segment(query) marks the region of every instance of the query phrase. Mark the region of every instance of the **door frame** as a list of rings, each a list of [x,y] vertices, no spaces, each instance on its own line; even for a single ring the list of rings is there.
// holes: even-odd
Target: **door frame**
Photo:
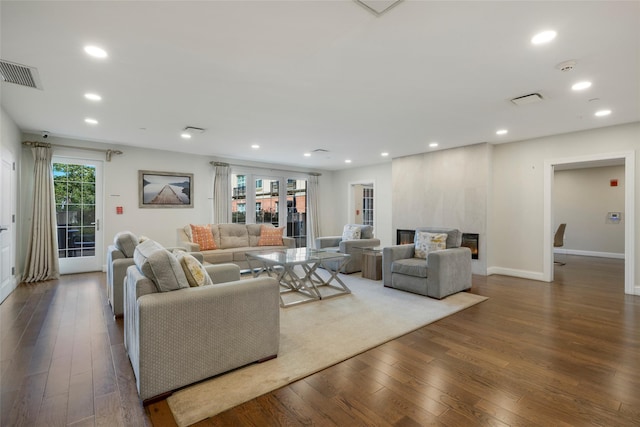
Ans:
[[[7,202],[10,207],[10,214],[12,217],[8,227],[11,227],[10,246],[10,264],[9,268],[11,269],[9,281],[3,286],[0,282],[0,303],[8,297],[18,285],[18,278],[21,274],[16,271],[17,235],[17,224],[16,219],[17,211],[17,188],[18,182],[16,168],[16,161],[14,153],[3,147],[0,150],[0,163],[6,162],[10,164],[11,180],[9,184],[10,189],[8,195],[3,192],[1,201],[4,207]]]
[[[544,246],[543,253],[543,281],[552,282],[554,278],[553,261],[553,199],[554,169],[556,165],[584,164],[587,168],[590,162],[597,162],[605,160],[616,160],[623,159],[625,163],[625,212],[624,216],[625,230],[625,281],[624,289],[626,294],[640,295],[640,286],[635,287],[635,223],[636,219],[635,210],[635,153],[631,151],[607,153],[575,157],[544,160],[544,199],[543,242]]]
[[[374,233],[377,228],[377,224],[378,222],[377,218],[378,214],[377,209],[378,205],[377,200],[376,183],[374,179],[362,179],[364,180],[352,181],[348,183],[348,184],[347,223],[350,224],[355,224],[355,201],[353,195],[354,189],[356,185],[371,186],[373,189],[373,198],[374,204],[373,213],[374,217],[373,221],[373,225]]]
[[[95,209],[96,221],[99,221],[96,227],[94,257],[95,263],[86,259],[89,257],[67,258],[59,258],[59,268],[61,274],[70,274],[93,271],[102,271],[104,264],[104,233],[105,225],[103,220],[104,216],[104,160],[89,156],[82,156],[74,155],[66,151],[53,154],[52,163],[64,163],[66,162],[78,164],[87,164],[96,165],[96,205]],[[66,260],[77,261],[74,265],[64,265],[66,264],[72,264]]]

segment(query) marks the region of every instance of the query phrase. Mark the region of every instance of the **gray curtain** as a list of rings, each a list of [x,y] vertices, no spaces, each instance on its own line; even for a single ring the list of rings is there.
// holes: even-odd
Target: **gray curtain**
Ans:
[[[32,220],[27,249],[25,268],[23,282],[36,282],[59,278],[59,268],[56,215],[52,163],[52,150],[50,146],[37,146],[31,149],[35,159]]]
[[[319,174],[313,174],[309,176],[307,191],[307,201],[308,215],[307,222],[308,220],[307,229],[307,246],[311,248],[315,248],[315,241],[317,237],[319,237],[320,224],[319,219],[319,193],[318,188],[319,178]]]
[[[219,224],[231,222],[230,213],[231,215],[231,194],[230,175],[231,173],[229,164],[215,162],[217,163],[212,163],[214,168],[213,197],[213,222]]]

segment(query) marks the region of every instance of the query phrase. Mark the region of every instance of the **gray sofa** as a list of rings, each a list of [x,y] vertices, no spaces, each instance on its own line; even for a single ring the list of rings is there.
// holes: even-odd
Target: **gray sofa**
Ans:
[[[260,238],[261,224],[210,224],[211,230],[217,249],[207,250],[201,250],[200,245],[192,241],[191,234],[191,230],[189,225],[177,229],[177,245],[182,247],[191,252],[201,252],[204,261],[212,264],[227,263],[233,263],[237,265],[242,269],[250,269],[246,260],[245,253],[251,251],[271,250],[280,249],[295,248],[295,239],[284,236],[282,239],[284,244],[272,246],[259,246],[258,243]]]
[[[350,260],[344,265],[340,271],[347,274],[362,271],[362,247],[374,247],[380,245],[380,240],[373,237],[373,227],[369,225],[352,224],[348,224],[344,227],[353,226],[360,227],[360,238],[356,240],[343,240],[343,236],[329,236],[316,238],[315,244],[317,249],[321,249],[327,251],[332,251],[351,255]],[[323,264],[323,267],[335,271],[342,260],[332,261],[330,260]]]
[[[428,253],[427,259],[415,258],[415,245],[411,244],[391,246],[383,248],[382,263],[383,286],[399,289],[439,299],[458,292],[470,289],[472,280],[471,265],[471,253],[469,248],[461,247],[462,235],[460,230],[448,228],[437,228],[423,227],[415,230],[433,233],[447,233],[446,249]]]
[[[143,242],[136,248],[134,257],[135,265],[128,268],[125,283],[125,310],[124,317],[125,347],[135,374],[138,394],[145,403],[179,388],[251,363],[275,358],[279,349],[280,324],[279,287],[275,278],[265,277],[240,280],[240,270],[237,265],[227,264],[203,266],[215,284],[191,288],[175,256],[152,242]]]
[[[121,317],[124,312],[124,281],[128,267],[134,264],[133,256],[135,249],[139,243],[139,238],[133,233],[129,231],[118,232],[114,237],[113,244],[108,246],[107,251],[107,263],[106,267],[107,279],[107,297],[113,313],[115,317]],[[202,254],[192,254],[202,262]],[[170,250],[175,250],[179,248],[167,248]]]

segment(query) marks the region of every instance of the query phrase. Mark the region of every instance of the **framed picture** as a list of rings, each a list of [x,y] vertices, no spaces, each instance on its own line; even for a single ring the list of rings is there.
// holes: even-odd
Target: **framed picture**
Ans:
[[[163,172],[139,170],[139,208],[193,208],[193,174],[186,173]]]

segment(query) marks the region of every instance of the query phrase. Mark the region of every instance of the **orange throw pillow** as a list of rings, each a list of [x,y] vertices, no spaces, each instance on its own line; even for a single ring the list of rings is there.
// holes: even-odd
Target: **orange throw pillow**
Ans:
[[[284,227],[280,228],[276,228],[268,226],[262,225],[258,242],[258,246],[283,246],[284,244],[283,239]]]
[[[210,226],[208,225],[196,225],[190,224],[191,232],[191,238],[192,242],[197,244],[200,246],[200,250],[210,250],[217,249]]]

